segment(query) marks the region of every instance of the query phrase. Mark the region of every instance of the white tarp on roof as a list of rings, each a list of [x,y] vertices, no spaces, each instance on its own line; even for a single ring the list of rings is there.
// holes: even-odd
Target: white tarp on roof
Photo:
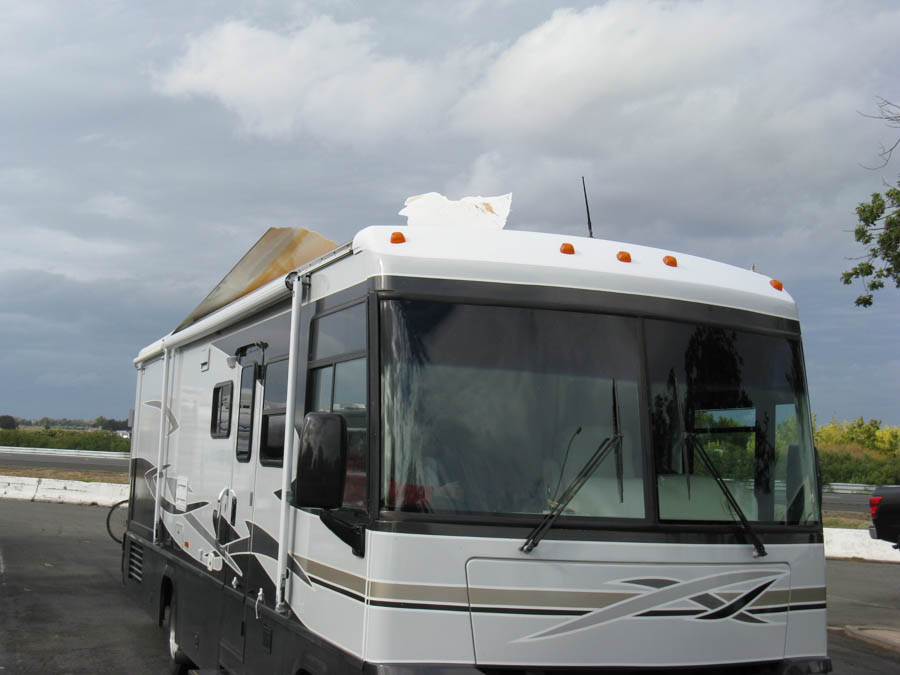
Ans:
[[[407,225],[415,226],[485,227],[499,229],[504,227],[511,208],[511,193],[493,197],[467,197],[454,201],[434,191],[426,194],[409,197],[399,215],[407,216]]]

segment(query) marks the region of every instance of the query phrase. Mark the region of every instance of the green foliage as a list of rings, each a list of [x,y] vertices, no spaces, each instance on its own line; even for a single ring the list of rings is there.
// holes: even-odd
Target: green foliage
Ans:
[[[876,419],[865,420],[861,417],[847,422],[839,422],[833,419],[826,425],[815,429],[815,440],[819,451],[824,483],[839,482],[877,484],[900,484],[900,427],[882,427],[881,421]]]
[[[56,429],[47,429],[29,430],[17,429],[15,430],[0,430],[0,446],[48,448],[86,450],[104,450],[124,452],[128,452],[130,448],[130,442],[109,431],[80,431]]]
[[[874,484],[880,485],[887,484],[900,484],[900,455],[884,456],[875,453],[841,448],[820,448],[820,460],[824,483],[838,482]]]
[[[867,253],[857,265],[842,274],[841,281],[849,286],[855,278],[861,279],[866,293],[857,297],[855,305],[867,307],[872,305],[874,291],[884,287],[885,280],[894,280],[896,287],[900,288],[900,182],[897,187],[889,188],[884,195],[874,193],[870,202],[860,203],[856,210],[859,221],[855,229],[855,240],[867,247]],[[889,207],[894,211],[886,213]]]
[[[861,416],[849,422],[839,422],[833,419],[826,425],[815,429],[815,442],[819,447],[836,446],[859,446],[864,449],[886,454],[891,453],[900,453],[900,427],[881,427],[881,420],[871,419],[866,423]]]
[[[17,428],[18,424],[14,417],[7,415],[2,415],[0,418],[0,429],[7,430],[13,430]]]

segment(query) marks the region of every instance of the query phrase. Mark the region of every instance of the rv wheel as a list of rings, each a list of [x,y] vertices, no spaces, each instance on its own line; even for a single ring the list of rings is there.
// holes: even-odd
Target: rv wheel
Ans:
[[[185,675],[193,664],[181,648],[176,638],[178,617],[177,606],[178,602],[176,592],[173,590],[170,601],[168,619],[168,639],[170,658],[171,672],[175,675]]]

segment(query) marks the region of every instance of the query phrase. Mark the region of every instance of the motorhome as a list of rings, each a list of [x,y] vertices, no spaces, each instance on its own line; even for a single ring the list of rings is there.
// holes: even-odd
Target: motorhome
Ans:
[[[765,275],[682,253],[588,237],[487,228],[368,226],[341,245],[190,321],[138,353],[129,525],[123,551],[123,573],[130,591],[167,630],[173,664],[237,673],[540,672],[566,670],[754,668],[762,672],[827,672],[825,569],[819,487],[797,306],[780,282]]]

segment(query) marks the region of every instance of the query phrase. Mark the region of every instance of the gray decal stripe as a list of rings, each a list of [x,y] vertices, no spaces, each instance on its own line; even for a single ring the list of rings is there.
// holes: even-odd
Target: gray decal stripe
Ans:
[[[213,534],[208,531],[199,521],[193,513],[185,513],[183,517],[186,522],[193,527],[204,541],[204,542],[214,548],[216,547],[216,542]]]
[[[409,601],[427,603],[451,603],[468,605],[469,600],[466,586],[436,586],[372,581],[369,587],[369,597],[374,600]]]
[[[727,605],[702,616],[697,618],[703,620],[715,620],[732,616],[740,611],[763,593],[776,579],[771,579],[755,588]]]
[[[598,592],[506,589],[470,587],[469,592],[469,597],[473,605],[491,605],[529,607],[544,607],[582,609],[600,609],[631,598],[641,595],[640,593],[618,592]]]
[[[222,558],[225,563],[235,571],[238,575],[242,574],[240,567],[236,564],[228,553],[224,551],[220,544],[215,540],[215,536],[201,524],[195,515],[191,513],[188,513],[183,516],[186,522],[194,528],[204,541],[214,549]]]
[[[785,571],[774,569],[759,569],[755,570],[730,572],[686,582],[644,594],[605,609],[597,611],[547,630],[528,636],[523,640],[531,640],[550,637],[598,625],[651,610],[672,602],[705,592],[714,591],[716,588],[767,577],[782,577]]]
[[[325,582],[346,588],[360,595],[365,595],[366,589],[366,578],[346,572],[292,553],[291,556],[296,562],[300,568],[310,575],[317,577]]]
[[[654,588],[661,588],[673,585],[679,582],[668,579],[646,578],[648,579],[640,579],[628,580],[623,583],[642,585]]]

